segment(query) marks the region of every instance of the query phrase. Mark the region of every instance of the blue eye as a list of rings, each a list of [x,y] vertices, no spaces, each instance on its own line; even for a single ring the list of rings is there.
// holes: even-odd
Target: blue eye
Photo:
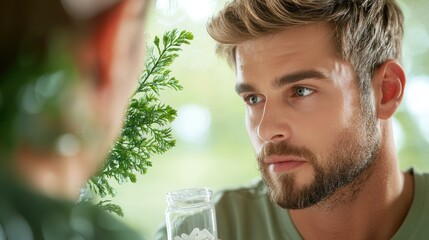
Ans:
[[[249,95],[245,97],[244,100],[248,105],[254,105],[262,101],[261,97],[257,95]]]
[[[309,95],[313,93],[315,91],[309,88],[303,87],[297,87],[296,89],[295,87],[295,92],[296,96],[300,97],[304,97]]]

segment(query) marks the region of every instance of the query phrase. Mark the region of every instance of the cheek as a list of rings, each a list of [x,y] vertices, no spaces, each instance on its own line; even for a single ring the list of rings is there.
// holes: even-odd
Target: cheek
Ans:
[[[314,111],[311,115],[307,115],[296,120],[292,123],[294,127],[294,133],[293,140],[295,144],[304,146],[311,150],[318,157],[324,156],[328,152],[331,145],[335,141],[337,133],[344,127],[340,119],[336,112],[331,109],[335,108],[321,108],[320,110]]]
[[[344,92],[338,91],[333,91],[329,96],[322,99],[316,104],[317,108],[312,110],[311,117],[307,118],[302,118],[299,124],[307,126],[308,130],[313,132],[313,135],[317,138],[322,141],[330,142],[337,132],[338,132],[345,128],[348,128],[353,118],[353,98],[347,94],[344,94]]]
[[[260,122],[260,118],[256,112],[249,109],[247,109],[246,112],[245,121],[247,132],[251,141],[252,145],[253,145],[254,149],[257,149],[260,144],[261,146],[260,140],[258,136],[258,127]]]

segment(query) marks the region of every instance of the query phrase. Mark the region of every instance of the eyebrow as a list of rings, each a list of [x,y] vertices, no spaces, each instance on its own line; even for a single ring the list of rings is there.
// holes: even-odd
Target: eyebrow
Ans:
[[[285,75],[276,79],[273,84],[274,87],[281,87],[285,85],[294,83],[302,80],[309,79],[325,79],[327,78],[324,74],[319,71],[315,70],[302,70],[304,71],[300,71],[293,73]],[[255,91],[255,88],[249,84],[245,83],[238,83],[235,87],[235,91],[239,94],[245,92],[250,92]]]
[[[244,92],[251,92],[255,91],[254,87],[248,84],[244,83],[237,83],[235,86],[235,90],[237,94],[240,94]]]
[[[285,75],[275,80],[273,85],[276,87],[280,87],[289,84],[297,82],[302,80],[309,79],[326,79],[325,75],[319,71],[315,70],[303,70],[305,71],[301,71],[290,74]]]

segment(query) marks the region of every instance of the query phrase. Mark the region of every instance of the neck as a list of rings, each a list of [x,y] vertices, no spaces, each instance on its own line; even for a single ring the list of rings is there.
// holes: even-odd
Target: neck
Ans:
[[[388,141],[387,139],[393,139],[386,133],[382,140],[379,154],[370,168],[351,184],[339,190],[332,196],[317,205],[301,210],[290,210],[289,213],[296,227],[304,239],[319,239],[321,235],[326,239],[390,239],[394,235],[401,225],[406,216],[411,205],[413,192],[413,181],[411,175],[400,171],[395,151],[393,140]],[[336,200],[340,199],[347,199],[349,200],[339,202]]]

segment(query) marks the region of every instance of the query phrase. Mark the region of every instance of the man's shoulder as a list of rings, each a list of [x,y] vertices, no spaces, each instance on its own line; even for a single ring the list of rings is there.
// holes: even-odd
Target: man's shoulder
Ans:
[[[400,228],[392,239],[394,240],[398,239],[426,239],[429,234],[429,228],[426,227],[429,221],[429,205],[427,204],[429,200],[429,173],[420,172],[410,168],[409,172],[413,175],[414,181],[414,190],[412,203],[410,208],[405,219]]]
[[[426,212],[428,212],[427,217],[429,217],[429,204],[425,204],[429,201],[429,172],[414,172],[414,177],[415,185],[414,183],[415,192],[416,192],[414,197],[417,197],[423,199],[422,201],[425,203],[424,205]]]
[[[424,188],[429,188],[429,172],[422,172],[411,170],[412,174],[413,172],[415,184],[419,187]]]
[[[429,172],[424,172],[419,174],[423,176],[422,177],[426,179],[426,182],[429,178]]]

